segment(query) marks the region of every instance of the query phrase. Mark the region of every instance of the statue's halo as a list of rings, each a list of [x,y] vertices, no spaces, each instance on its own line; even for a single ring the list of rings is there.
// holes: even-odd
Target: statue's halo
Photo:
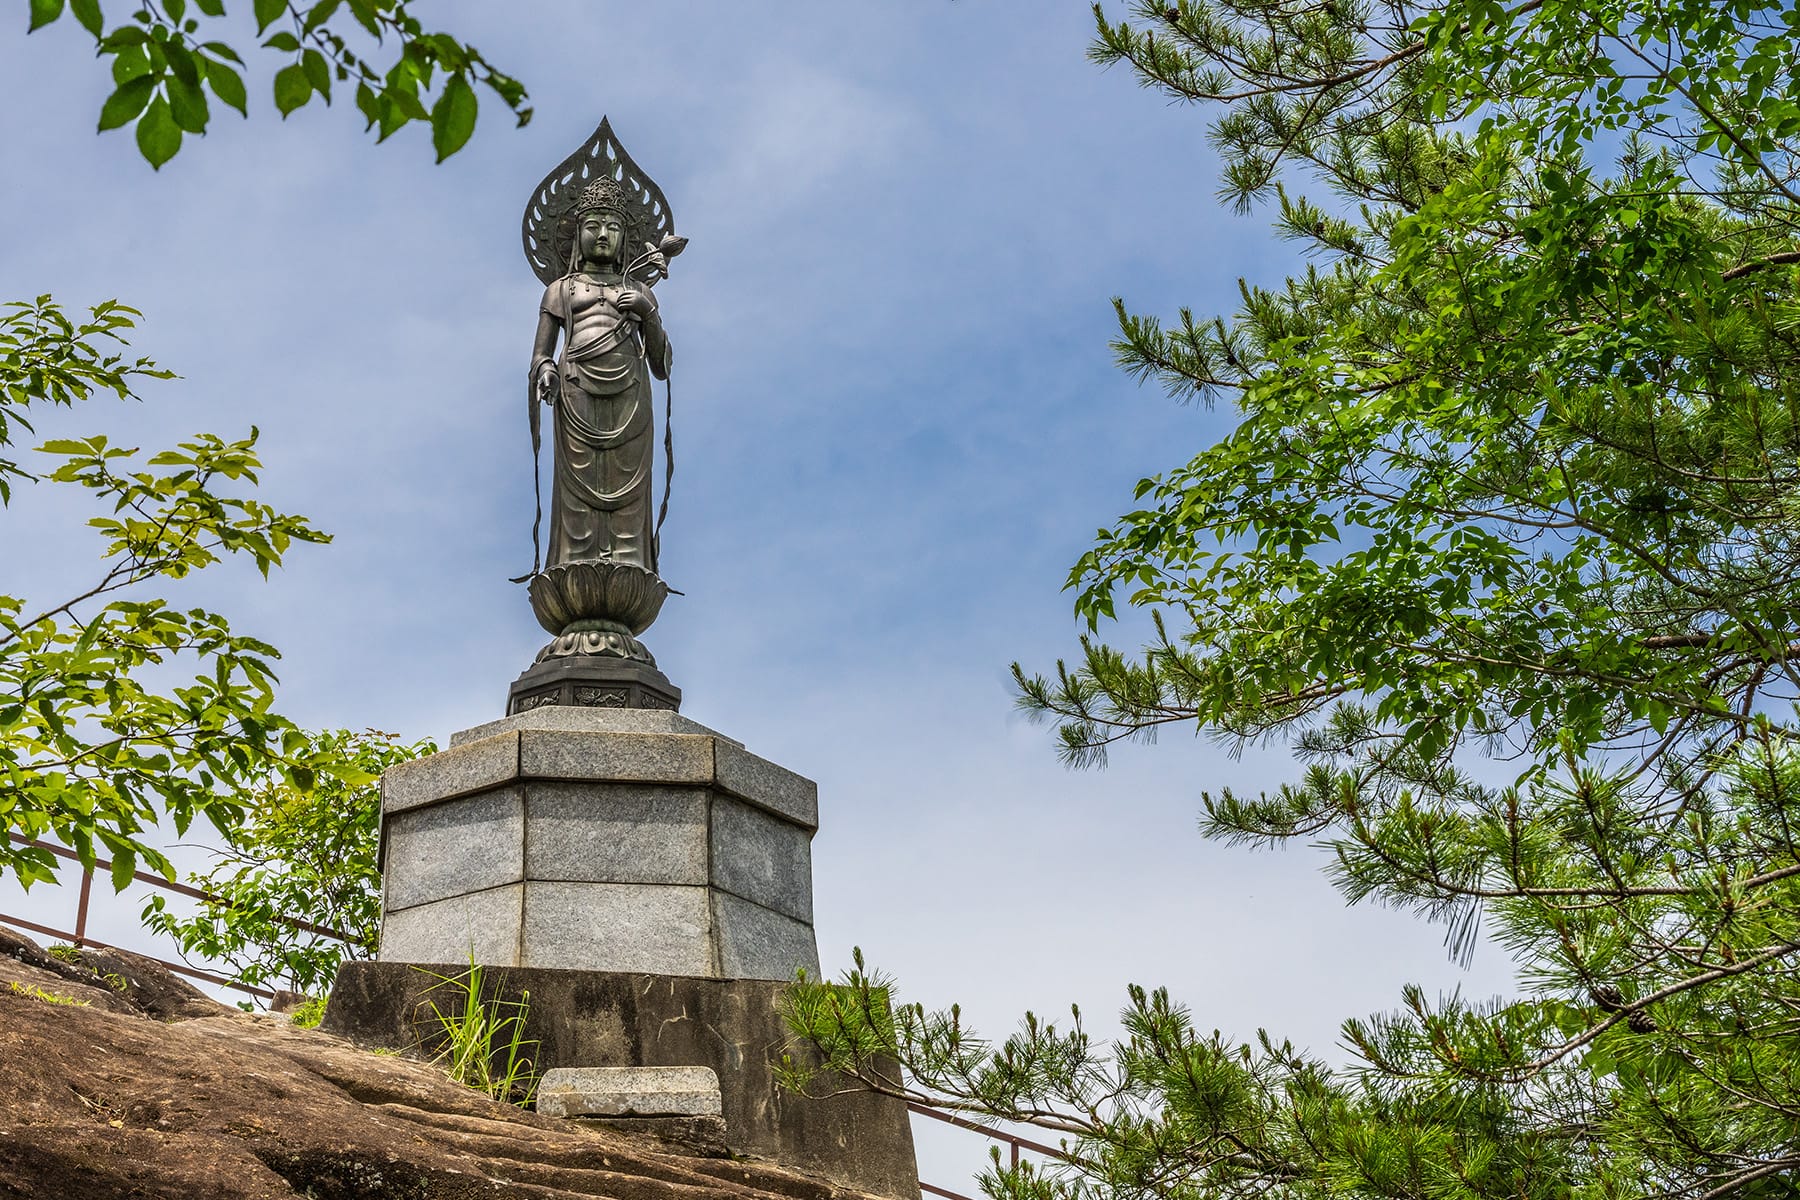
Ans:
[[[635,240],[657,244],[674,230],[672,215],[662,191],[635,163],[621,145],[604,117],[592,136],[545,177],[531,195],[522,223],[523,250],[536,277],[547,285],[567,272],[574,233],[572,206],[588,183],[605,176],[614,180],[622,187],[631,209],[627,214]],[[633,254],[642,247],[632,245]]]

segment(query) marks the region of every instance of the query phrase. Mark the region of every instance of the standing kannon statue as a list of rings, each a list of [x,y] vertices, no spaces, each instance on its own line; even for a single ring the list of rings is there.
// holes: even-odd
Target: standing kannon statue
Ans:
[[[526,256],[544,286],[527,385],[534,457],[541,451],[545,423],[551,431],[552,481],[547,507],[540,496],[533,550],[541,548],[540,527],[548,515],[548,548],[527,579],[533,611],[554,639],[512,689],[510,712],[549,703],[673,708],[679,699],[637,637],[654,621],[669,590],[658,574],[660,519],[666,513],[672,468],[671,405],[665,402],[663,491],[660,512],[656,503],[654,380],[669,381],[673,353],[653,289],[687,241],[678,237],[662,191],[630,160],[604,119],[592,137],[542,181],[529,202],[522,225]]]
[[[634,233],[622,187],[604,178],[585,187],[575,206],[575,233],[568,273],[549,283],[543,296],[530,371],[532,400],[555,408],[555,463],[547,564],[605,560],[657,570],[653,493],[654,452],[651,375],[666,381],[673,356],[652,291],[626,275],[628,229]]]

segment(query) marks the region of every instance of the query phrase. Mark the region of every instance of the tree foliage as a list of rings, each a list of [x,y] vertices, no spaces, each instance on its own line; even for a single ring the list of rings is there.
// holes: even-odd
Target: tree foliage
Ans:
[[[478,117],[477,85],[487,88],[525,125],[532,115],[523,85],[488,62],[476,48],[445,32],[428,30],[413,14],[408,0],[253,0],[248,6],[262,50],[284,64],[274,71],[270,84],[273,103],[284,118],[316,98],[330,105],[334,85],[354,86],[354,103],[380,141],[412,122],[427,123],[440,163],[467,143]],[[109,22],[99,0],[28,0],[31,32],[58,21],[66,12],[93,40],[97,57],[110,61],[114,88],[98,115],[100,131],[132,126],[141,155],[158,169],[178,152],[185,135],[206,133],[213,100],[248,116],[245,60],[224,37],[240,37],[244,26],[231,20],[224,0],[135,0],[125,21]]]
[[[1322,841],[1344,897],[1402,905],[1447,925],[1453,950],[1471,954],[1483,933],[1517,962],[1521,995],[1486,1005],[1406,991],[1399,1011],[1345,1024],[1355,1061],[1334,1070],[1269,1038],[1246,1046],[1203,1035],[1166,995],[1133,991],[1122,1040],[1106,1047],[1035,1021],[998,1048],[963,1030],[955,1013],[888,1007],[885,981],[858,968],[841,988],[802,989],[794,1021],[832,1066],[889,1089],[1063,1132],[1072,1165],[989,1174],[994,1196],[1701,1197],[1787,1195],[1800,1164],[1799,759],[1793,711],[1800,694],[1800,192],[1800,14],[1753,0],[1373,3],[1369,0],[1188,0],[1135,4],[1122,22],[1099,11],[1094,55],[1172,99],[1213,104],[1225,199],[1273,206],[1279,232],[1313,259],[1280,288],[1244,284],[1235,314],[1164,321],[1119,307],[1121,366],[1181,399],[1234,405],[1232,433],[1137,488],[1137,507],[1103,532],[1069,577],[1090,632],[1081,661],[1046,678],[1017,671],[1025,709],[1059,725],[1064,757],[1083,766],[1166,725],[1198,726],[1229,742],[1281,740],[1297,754],[1299,775],[1261,795],[1208,794],[1203,831],[1233,842]],[[1154,614],[1157,636],[1140,654],[1115,650],[1097,637],[1120,603]]]
[[[257,482],[256,431],[236,442],[205,434],[149,455],[99,436],[50,440],[35,449],[45,465],[9,457],[17,434],[30,432],[34,407],[69,406],[100,391],[130,398],[139,379],[169,377],[151,361],[121,353],[136,312],[116,303],[102,304],[79,324],[46,297],[0,309],[0,453],[0,499],[20,485],[80,489],[101,513],[88,522],[101,538],[98,577],[51,598],[0,594],[0,829],[13,836],[62,841],[90,865],[102,847],[112,859],[115,886],[123,888],[140,862],[173,877],[166,858],[138,836],[165,814],[180,832],[200,817],[224,831],[242,815],[244,789],[273,768],[308,787],[318,767],[303,733],[271,711],[274,648],[232,631],[224,616],[200,608],[183,609],[147,593],[144,585],[181,579],[233,555],[247,559],[266,575],[295,543],[329,540],[309,524],[242,493]],[[27,885],[56,878],[52,854],[9,839],[0,845],[0,867]]]
[[[378,945],[381,877],[377,851],[380,820],[378,778],[389,767],[436,750],[432,743],[403,744],[391,734],[340,730],[314,735],[308,749],[313,758],[333,764],[332,772],[315,776],[308,787],[297,786],[286,772],[270,769],[248,792],[245,821],[230,830],[218,861],[208,872],[191,874],[188,882],[216,898],[185,915],[173,911],[162,894],[152,896],[143,914],[147,927],[175,938],[183,954],[226,966],[233,979],[250,986],[275,986],[309,995],[327,992],[342,962],[372,957]]]
[[[113,300],[80,319],[43,296],[0,306],[0,508],[10,504],[16,486],[82,488],[101,513],[88,523],[102,536],[102,569],[90,583],[53,598],[0,594],[0,844],[0,873],[11,871],[24,885],[56,880],[56,857],[25,842],[41,838],[67,843],[90,867],[103,849],[112,857],[114,887],[125,888],[140,863],[173,879],[173,866],[143,835],[164,818],[180,834],[202,817],[244,857],[319,867],[297,843],[305,835],[346,851],[366,839],[364,807],[347,809],[338,827],[325,806],[339,800],[366,807],[370,765],[415,751],[345,734],[309,735],[272,710],[274,647],[234,632],[221,614],[177,607],[153,591],[236,555],[268,575],[294,543],[330,540],[301,517],[282,513],[245,493],[258,482],[257,430],[234,442],[207,433],[148,456],[99,436],[50,440],[21,460],[17,444],[38,414],[107,393],[129,400],[142,380],[174,378],[147,358],[128,356],[124,336],[140,314]],[[465,145],[478,117],[474,84],[491,89],[524,125],[531,115],[523,87],[453,35],[425,30],[405,0],[254,0],[247,6],[263,49],[288,59],[271,81],[274,101],[284,117],[316,96],[329,105],[333,86],[354,81],[356,106],[382,141],[412,121],[429,122],[439,162]],[[109,24],[100,0],[27,0],[31,32],[71,15],[109,65],[115,87],[100,113],[100,131],[134,125],[139,151],[157,168],[211,120],[207,95],[248,116],[243,58],[216,33],[231,29],[225,0],[139,0],[124,21]],[[260,938],[297,978],[317,976],[322,952],[257,931],[252,916],[281,895],[297,902],[302,875],[278,879],[273,869],[227,879],[240,906],[210,937],[238,954]],[[308,897],[298,910],[352,919],[366,872]],[[260,910],[240,886],[247,877],[266,889]]]

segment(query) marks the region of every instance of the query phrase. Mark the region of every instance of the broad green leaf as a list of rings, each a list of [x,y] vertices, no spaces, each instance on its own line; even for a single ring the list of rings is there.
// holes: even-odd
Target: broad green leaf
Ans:
[[[356,90],[356,102],[358,109],[366,119],[366,128],[372,128],[380,118],[381,108],[377,95],[367,83],[359,83]]]
[[[185,46],[173,40],[162,44],[162,49],[170,70],[175,79],[192,87],[198,87],[200,77],[199,73],[200,69],[192,54]]]
[[[104,20],[99,0],[69,0],[69,10],[88,33],[98,39],[104,32]]]
[[[301,59],[301,65],[312,88],[329,104],[331,78],[329,65],[323,54],[317,50],[309,47],[304,52]]]
[[[156,89],[156,79],[148,75],[142,75],[127,82],[117,88],[102,106],[98,127],[101,132],[120,127],[134,120],[144,111]]]
[[[29,0],[30,23],[27,32],[34,31],[58,19],[64,10],[64,0]]]
[[[305,104],[311,95],[312,87],[303,69],[298,64],[291,64],[282,68],[275,76],[273,85],[274,99],[278,109],[284,117]]]
[[[259,37],[268,26],[287,12],[288,8],[287,0],[254,0],[253,9]]]
[[[122,85],[137,77],[156,74],[147,52],[140,45],[125,48],[115,53],[112,72],[115,85]]]
[[[306,14],[303,21],[303,26],[309,33],[323,26],[332,16],[343,0],[316,0]]]
[[[247,98],[245,86],[241,77],[236,70],[220,61],[215,60],[209,64],[206,75],[207,82],[219,100],[247,116]]]
[[[133,884],[136,867],[136,853],[130,846],[121,844],[112,849],[111,881],[115,892],[123,892]]]
[[[383,36],[383,28],[380,22],[380,9],[376,0],[350,0],[350,7],[354,17],[370,35],[378,39]]]
[[[137,123],[136,138],[137,144],[145,159],[157,170],[180,150],[182,131],[175,121],[167,101],[161,97],[155,97]]]
[[[171,113],[177,125],[185,131],[198,134],[205,131],[209,115],[207,103],[203,92],[197,87],[189,85],[178,79],[170,78],[167,91]]]
[[[433,142],[438,162],[442,162],[465,145],[473,131],[477,116],[477,98],[462,74],[458,73],[450,77],[441,96],[431,111]]]

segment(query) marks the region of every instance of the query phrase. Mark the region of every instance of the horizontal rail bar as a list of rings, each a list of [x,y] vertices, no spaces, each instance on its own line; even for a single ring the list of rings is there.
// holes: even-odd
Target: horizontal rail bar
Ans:
[[[937,1187],[921,1180],[919,1184],[921,1191],[947,1200],[971,1200],[971,1198],[958,1193]]]
[[[155,887],[216,905],[230,907],[230,902],[222,897],[142,871],[133,871],[133,877],[139,881]],[[337,930],[278,914],[274,919],[293,928],[331,938],[349,944],[356,944],[357,939]],[[66,847],[36,839],[29,839],[12,836],[12,841],[46,851],[72,861],[80,861],[79,855]],[[112,865],[108,860],[96,858],[93,865],[96,869],[110,872]]]
[[[909,1100],[906,1105],[909,1111],[987,1136],[993,1139],[1005,1142],[1017,1147],[1066,1161],[1069,1157],[1066,1151],[1028,1140]]]
[[[266,999],[274,999],[275,992],[241,983],[183,965],[85,937],[83,943],[94,948],[115,950],[147,959],[174,972],[217,985],[238,990]],[[73,942],[76,936],[71,932],[57,929],[5,914],[0,914],[0,922]]]
[[[48,936],[61,938],[72,941],[73,937],[62,931],[20,918],[0,914],[0,920],[8,924]]]

